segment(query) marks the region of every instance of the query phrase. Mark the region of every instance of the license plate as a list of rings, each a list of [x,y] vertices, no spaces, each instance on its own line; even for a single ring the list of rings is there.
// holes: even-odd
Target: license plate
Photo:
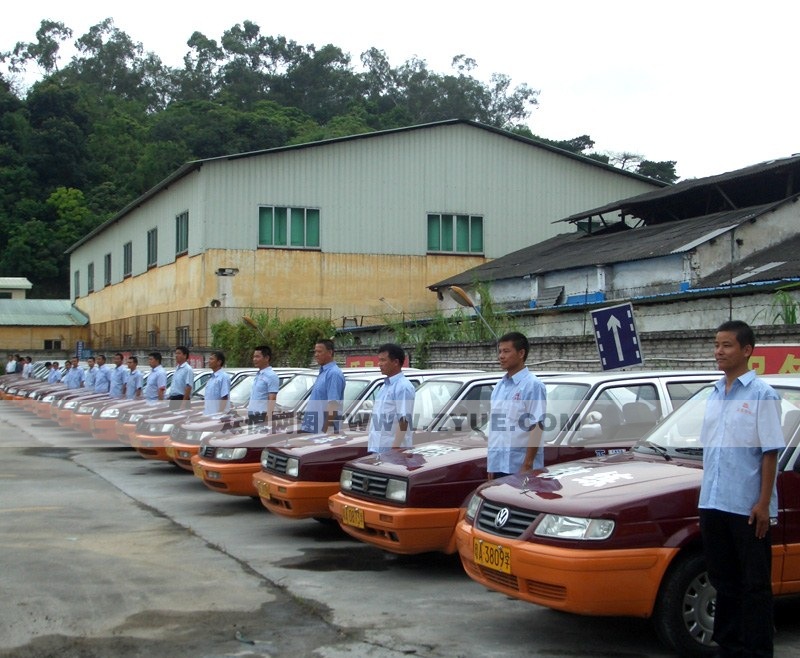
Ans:
[[[176,450],[172,447],[170,446],[166,448],[166,454],[169,458],[173,458],[176,456],[175,451]]]
[[[364,519],[364,511],[355,507],[343,506],[342,519],[344,524],[363,529],[365,528]]]
[[[473,546],[474,560],[476,564],[505,573],[510,574],[511,570],[510,566],[511,554],[510,549],[475,538],[473,541]]]
[[[261,498],[270,498],[270,487],[269,482],[257,481],[257,489],[258,493]]]
[[[203,471],[202,467],[198,465],[194,465],[193,467],[193,471],[195,476],[202,479],[203,477]]]

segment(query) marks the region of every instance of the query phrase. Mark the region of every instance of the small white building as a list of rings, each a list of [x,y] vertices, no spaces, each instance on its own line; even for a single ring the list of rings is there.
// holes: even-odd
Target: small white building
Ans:
[[[0,277],[0,299],[12,299],[17,300],[26,298],[28,290],[32,289],[32,284],[26,277]]]

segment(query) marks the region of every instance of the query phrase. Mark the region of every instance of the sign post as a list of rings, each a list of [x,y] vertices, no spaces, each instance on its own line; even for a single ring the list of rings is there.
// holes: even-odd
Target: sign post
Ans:
[[[643,364],[644,360],[642,355],[634,321],[632,303],[625,303],[620,305],[598,309],[591,312],[594,333],[603,370],[613,370]]]

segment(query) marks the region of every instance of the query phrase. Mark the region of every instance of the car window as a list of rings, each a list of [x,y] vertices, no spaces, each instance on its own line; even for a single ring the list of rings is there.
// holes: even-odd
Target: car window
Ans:
[[[655,385],[651,383],[634,384],[606,387],[586,409],[581,422],[581,436],[585,443],[589,444],[637,440],[654,427],[662,415],[662,408]],[[595,431],[583,430],[585,425],[591,425]]]
[[[472,386],[458,403],[448,414],[438,429],[444,431],[464,430],[481,427],[487,423],[491,407],[491,393],[496,383],[488,382]],[[436,386],[426,388],[420,386],[415,403],[415,412],[418,428],[428,427],[437,415],[441,413],[445,406],[458,392],[458,384],[454,382],[435,382]],[[425,388],[424,400],[417,415],[417,406],[420,402],[420,393]],[[427,381],[426,386],[433,383]]]
[[[674,409],[679,408],[698,391],[702,388],[707,385],[707,382],[701,381],[697,381],[679,382],[674,381],[667,382],[666,387]]]
[[[277,403],[282,407],[289,409],[295,409],[304,398],[313,385],[316,378],[316,374],[297,374],[290,380],[278,391],[277,398]]]

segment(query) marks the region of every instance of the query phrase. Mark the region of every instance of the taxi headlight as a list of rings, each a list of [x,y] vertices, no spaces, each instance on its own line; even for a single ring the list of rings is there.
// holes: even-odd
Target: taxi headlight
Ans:
[[[266,448],[262,450],[260,461],[262,468],[262,469],[266,470],[269,460],[269,450]]]
[[[543,537],[566,539],[589,540],[604,540],[609,538],[613,532],[615,525],[614,520],[604,519],[596,519],[547,514],[542,519],[535,529],[534,534]]]
[[[104,419],[115,418],[119,416],[120,412],[119,408],[115,407],[105,409],[100,412],[99,417]]]
[[[236,448],[218,448],[214,456],[219,460],[227,460],[229,461],[243,459],[247,453],[247,447],[238,447]]]
[[[387,481],[386,498],[393,501],[403,503],[406,501],[407,491],[407,482],[403,480],[390,479]]]
[[[342,469],[340,477],[340,486],[341,490],[348,491],[352,489],[352,476],[353,472],[349,469]]]
[[[286,474],[293,477],[297,477],[299,473],[299,460],[296,458],[288,458],[286,465]]]
[[[151,429],[152,433],[157,434],[168,434],[174,429],[174,424],[164,423],[162,424],[153,424],[150,429]]]
[[[473,494],[469,500],[466,509],[465,516],[469,521],[473,521],[476,515],[481,502],[481,498],[477,494]]]
[[[130,415],[128,420],[130,424],[134,423],[138,423],[143,417],[143,414],[141,413],[135,413]]]

